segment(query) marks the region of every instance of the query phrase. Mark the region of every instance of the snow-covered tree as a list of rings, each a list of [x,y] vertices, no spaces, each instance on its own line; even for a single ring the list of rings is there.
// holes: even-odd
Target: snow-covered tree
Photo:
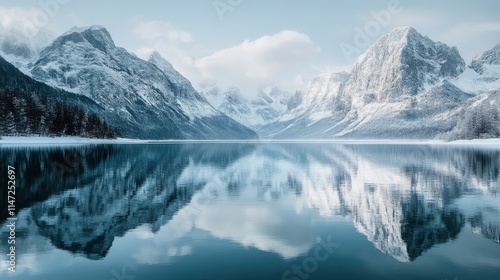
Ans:
[[[446,138],[447,140],[468,139],[473,139],[496,138],[500,137],[500,110],[495,106],[488,103],[484,103],[479,105],[468,108],[468,110],[464,112],[463,117],[458,123],[455,128]]]
[[[16,129],[16,125],[14,115],[12,112],[8,112],[6,118],[6,122],[5,129],[6,135],[14,135],[17,133]]]

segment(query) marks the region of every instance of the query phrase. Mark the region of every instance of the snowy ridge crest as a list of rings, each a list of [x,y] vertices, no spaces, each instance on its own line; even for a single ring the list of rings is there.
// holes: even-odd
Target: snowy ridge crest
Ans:
[[[95,48],[105,52],[116,47],[114,42],[110,34],[105,27],[98,25],[95,25],[87,27],[74,27],[59,37],[54,43],[57,44],[63,44],[69,41],[76,43],[84,42],[85,41],[90,44]]]

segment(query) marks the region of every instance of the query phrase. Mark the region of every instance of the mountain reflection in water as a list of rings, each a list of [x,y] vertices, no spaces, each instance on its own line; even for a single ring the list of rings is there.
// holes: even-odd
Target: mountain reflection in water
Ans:
[[[15,165],[22,174],[22,183],[17,190],[18,201],[17,252],[21,271],[27,256],[38,258],[55,248],[92,260],[104,260],[113,249],[114,240],[135,231],[147,236],[158,234],[162,228],[171,228],[175,235],[169,242],[179,245],[169,256],[182,256],[192,254],[192,248],[182,237],[196,230],[207,231],[214,237],[275,254],[285,260],[304,255],[314,246],[316,238],[309,228],[311,220],[332,217],[349,218],[358,232],[364,235],[377,249],[401,262],[415,261],[433,247],[454,240],[468,227],[475,233],[491,240],[492,246],[498,246],[500,235],[500,179],[500,150],[494,149],[438,145],[393,145],[317,144],[194,143],[161,145],[106,145],[67,147],[23,148],[1,148],[0,163]],[[65,163],[69,154],[79,154],[77,165],[59,177],[53,163]],[[7,239],[6,213],[2,212],[1,240]],[[165,256],[148,256],[148,263],[161,263]],[[7,193],[1,192],[0,199],[5,202]],[[7,250],[3,241],[0,245],[2,253]]]

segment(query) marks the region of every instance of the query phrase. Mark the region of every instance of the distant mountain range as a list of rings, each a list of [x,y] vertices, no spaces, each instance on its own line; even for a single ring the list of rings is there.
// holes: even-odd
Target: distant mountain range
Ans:
[[[187,79],[177,72],[172,65],[156,52],[146,61],[115,45],[108,31],[100,25],[82,28],[74,28],[63,34],[42,50],[37,52],[19,43],[1,42],[0,49],[6,58],[31,78],[55,88],[65,90],[59,92],[70,101],[73,95],[85,96],[101,108],[100,116],[105,119],[125,137],[157,139],[251,139],[255,138],[294,139],[364,138],[389,139],[447,139],[500,137],[500,126],[498,106],[500,91],[500,44],[476,58],[468,66],[457,49],[423,36],[411,27],[398,28],[381,38],[357,59],[350,73],[324,73],[309,83],[307,87],[292,94],[272,86],[264,88],[253,98],[249,98],[236,87],[226,89],[214,87],[198,93]],[[0,90],[5,90],[5,85],[0,84]]]
[[[277,121],[293,106],[291,93],[282,90],[275,86],[270,86],[260,89],[254,98],[248,98],[239,88],[235,86],[225,89],[217,86],[213,86],[202,93],[213,106],[230,117],[248,126],[253,129],[258,130],[262,127]]]

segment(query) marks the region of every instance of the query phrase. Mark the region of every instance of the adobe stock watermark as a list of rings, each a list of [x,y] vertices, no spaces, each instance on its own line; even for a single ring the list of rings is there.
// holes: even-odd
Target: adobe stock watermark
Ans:
[[[241,5],[244,1],[245,0],[214,0],[212,4],[218,16],[221,21],[224,21],[225,17],[225,15],[229,12],[233,12],[235,8]]]
[[[363,27],[354,27],[354,35],[352,43],[343,42],[340,44],[340,48],[347,61],[351,61],[355,59],[371,44],[373,39],[379,37],[384,27],[387,27],[395,16],[403,12],[403,8],[400,0],[391,0],[388,4],[386,8],[378,11],[371,11],[372,20],[368,21]]]
[[[24,17],[21,19],[22,23],[21,31],[22,35],[28,39],[31,39],[35,37],[39,34],[40,30],[47,26],[52,18],[56,17],[59,13],[62,6],[66,5],[73,0],[38,0],[38,7],[36,10],[36,12],[29,17]]]
[[[320,264],[328,259],[334,252],[334,250],[341,246],[337,243],[331,241],[331,236],[328,236],[327,240],[324,240],[318,237],[316,247],[311,251],[310,255],[304,258],[301,263],[293,265],[289,270],[285,271],[282,275],[282,280],[305,280],[310,278],[312,274],[318,270]]]
[[[63,161],[57,161],[55,160],[51,162],[51,165],[56,174],[58,181],[62,182],[65,174],[76,173],[79,167],[85,163],[85,158],[92,153],[92,149],[87,149],[85,153],[76,149],[74,150],[65,151],[64,154]]]
[[[121,270],[122,271],[118,271],[115,269],[111,270],[111,273],[113,277],[109,280],[134,280],[136,277],[132,275],[131,276],[129,270],[135,270],[134,266],[132,265],[124,265]],[[127,269],[128,267],[128,271]]]

